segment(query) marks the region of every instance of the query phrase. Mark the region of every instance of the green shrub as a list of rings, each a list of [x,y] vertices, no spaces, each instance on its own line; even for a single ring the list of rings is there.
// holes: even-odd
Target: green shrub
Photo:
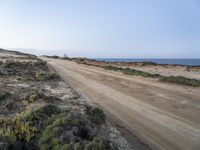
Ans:
[[[93,123],[97,124],[100,124],[105,123],[105,115],[103,111],[102,109],[101,111],[101,109],[88,106],[86,109],[86,112],[88,116],[89,114],[89,118]]]
[[[26,64],[25,62],[13,61],[8,60],[4,63],[4,67],[7,68],[17,68],[18,69],[23,68],[27,65]]]
[[[197,87],[200,87],[200,80],[187,78],[182,76],[170,76],[168,77],[163,77],[159,80],[161,81],[173,83],[185,85]]]
[[[40,94],[39,96],[38,90],[34,90],[26,96],[25,100],[29,101],[28,102],[28,103],[32,103],[36,101],[40,98]]]
[[[47,62],[40,60],[33,63],[34,68],[36,68],[38,70],[44,70],[48,71],[49,69],[47,65]]]
[[[37,73],[36,74],[35,79],[38,81],[44,81],[51,80],[55,80],[58,79],[56,80],[60,79],[60,76],[58,74],[51,72],[39,72]]]
[[[104,140],[94,134],[92,129],[92,125],[88,122],[86,118],[80,114],[73,114],[67,113],[69,114],[63,114],[65,115],[61,114],[55,118],[49,126],[47,126],[42,135],[39,141],[39,146],[41,150],[51,149],[55,150],[59,149],[68,150],[107,150],[111,147],[110,146],[109,142],[104,142],[107,140]]]
[[[30,54],[30,56],[22,57],[22,59],[33,60],[37,60],[39,59],[35,56],[31,56]]]
[[[40,81],[57,80],[60,80],[61,79],[59,75],[53,72],[45,71],[43,70],[42,72],[41,70],[37,72],[30,72],[25,75],[23,79],[24,80]]]
[[[46,63],[46,62],[40,60],[34,61],[30,62],[32,61],[22,61],[24,62],[18,61],[13,61],[7,60],[2,66],[2,68],[4,75],[18,75],[28,78],[34,78],[34,77],[36,73],[37,72],[41,71],[46,72],[44,71],[49,71],[49,69]]]
[[[133,69],[127,68],[122,71],[124,74],[130,75],[133,75],[145,77],[157,78],[162,77],[158,74],[153,74],[146,72]]]
[[[111,148],[108,142],[107,141],[97,137],[96,137],[93,139],[94,140],[85,145],[84,150],[107,150],[111,149]]]
[[[63,143],[62,140],[62,134],[68,130],[70,131],[70,130],[80,127],[83,122],[80,117],[81,116],[72,117],[68,115],[59,115],[61,116],[57,116],[55,120],[48,126],[47,127],[44,131],[40,139],[39,144],[41,150],[51,149],[55,149],[60,148],[63,146],[66,148],[72,148],[74,144],[70,145],[72,139],[69,139],[68,143]],[[74,135],[70,135],[68,136],[72,136]]]
[[[118,71],[119,71],[127,75],[133,75],[145,77],[158,78],[159,78],[162,76],[158,74],[153,74],[146,72],[133,69],[128,68],[124,68],[112,66],[106,66],[102,68],[109,70]]]
[[[119,71],[123,71],[124,69],[120,67],[110,66],[105,66],[104,69],[108,70]]]
[[[26,141],[24,142],[29,142],[32,138],[36,136],[37,130],[38,132],[37,128],[31,125],[22,118],[19,116],[17,116],[17,117],[13,119],[9,119],[4,121],[4,128],[1,128],[0,131],[0,137],[6,137],[8,138],[10,143],[13,144],[17,141],[22,140]]]
[[[60,114],[62,111],[61,109],[54,105],[48,104],[49,105],[42,106],[42,107],[35,110],[33,110],[21,113],[21,115],[20,115],[25,121],[30,123],[30,124],[35,126],[39,129],[45,128],[44,127],[46,124],[48,119],[52,117],[53,116]]]
[[[21,113],[14,118],[13,119],[9,119],[1,118],[0,121],[0,149],[6,149],[6,147],[12,147],[14,149],[24,149],[24,147],[26,147],[25,149],[28,149],[36,146],[38,142],[34,143],[35,139],[37,139],[43,130],[47,123],[50,118],[55,116],[62,112],[59,108],[53,105],[46,105],[35,110],[31,110],[24,112]]]
[[[150,65],[159,65],[157,63],[150,61],[144,61],[142,62],[141,62],[143,66]]]

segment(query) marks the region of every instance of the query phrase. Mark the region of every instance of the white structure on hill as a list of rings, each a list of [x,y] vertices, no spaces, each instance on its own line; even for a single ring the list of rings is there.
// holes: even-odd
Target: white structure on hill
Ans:
[[[65,52],[64,57],[64,58],[68,57],[68,56]]]

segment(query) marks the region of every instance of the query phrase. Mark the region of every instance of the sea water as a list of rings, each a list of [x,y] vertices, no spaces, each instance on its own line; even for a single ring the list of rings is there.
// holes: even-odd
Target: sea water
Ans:
[[[160,64],[172,64],[183,65],[196,66],[200,66],[200,59],[145,59],[129,58],[95,58],[95,60],[100,61],[115,62],[140,62],[149,61],[154,62]]]

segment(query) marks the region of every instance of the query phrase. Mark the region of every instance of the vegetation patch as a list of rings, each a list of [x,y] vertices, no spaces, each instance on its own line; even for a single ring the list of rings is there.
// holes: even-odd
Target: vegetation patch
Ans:
[[[12,119],[1,119],[0,122],[0,149],[30,149],[36,146],[38,145],[36,144],[34,140],[39,137],[44,128],[47,124],[47,120],[52,117],[61,113],[62,111],[57,107],[53,105],[46,105],[42,107],[35,110],[34,110],[23,112]]]
[[[110,146],[109,142],[102,138],[97,136],[97,135],[94,131],[93,126],[85,117],[80,114],[74,114],[68,113],[70,114],[66,114],[58,116],[56,118],[44,131],[41,137],[39,142],[39,146],[41,150],[51,149],[76,150],[94,150],[92,149],[99,150],[107,150],[111,149]]]
[[[178,84],[190,86],[196,87],[200,87],[200,80],[187,78],[182,76],[168,76],[170,77],[160,75],[158,74],[153,74],[146,72],[133,69],[128,68],[124,68],[112,66],[105,66],[107,67],[103,67],[108,70],[119,71],[125,74],[129,75],[133,75],[145,77],[155,78],[159,78],[160,81],[173,83]]]
[[[171,76],[167,77],[164,77],[160,78],[160,81],[173,83],[185,85],[190,86],[196,87],[200,87],[200,80],[187,78],[182,76]]]
[[[146,72],[133,69],[128,68],[124,68],[112,66],[105,66],[104,69],[116,71],[119,71],[127,75],[132,75],[141,76],[146,78],[147,77],[155,78],[159,78],[162,76],[158,74],[153,74]]]
[[[8,60],[2,64],[0,66],[0,75],[3,76],[19,76],[19,79],[36,81],[40,81],[55,80],[59,80],[60,78],[60,76],[59,75],[55,73],[50,71],[49,67],[48,67],[46,62],[38,59],[35,60],[37,61],[22,61],[24,62],[18,61],[12,61]],[[31,57],[30,59],[35,59]]]
[[[154,78],[159,78],[162,76],[158,74],[153,74],[146,72],[133,69],[127,68],[123,70],[123,73],[128,75],[132,75],[141,76],[147,78],[147,77]]]
[[[22,61],[24,62],[18,61],[14,61],[8,60],[5,62],[1,65],[0,64],[1,73],[2,75],[7,76],[14,76],[12,75],[18,76],[33,75],[38,72],[41,71],[49,71],[49,69],[46,63],[46,62],[40,60],[34,61]]]
[[[2,121],[4,128],[3,126],[0,130],[0,143],[2,143],[2,145],[0,145],[0,149],[5,149],[6,147],[9,149],[21,149],[26,147],[28,148],[29,143],[36,135],[38,131],[39,130],[35,127],[31,125],[20,117],[17,117],[13,119],[9,119]]]
[[[52,118],[51,117],[59,114],[63,111],[61,109],[54,105],[48,104],[49,105],[42,106],[42,107],[35,110],[30,111],[21,113],[21,114],[20,118],[21,116],[25,121],[30,123],[30,124],[35,126],[39,129],[43,129],[47,122],[48,118]]]
[[[27,103],[32,103],[36,101],[41,97],[39,93],[38,94],[38,90],[34,90],[28,94],[25,99],[27,101],[29,102]]]
[[[36,57],[38,56],[31,55],[30,56],[22,57],[21,58],[21,59],[30,60],[40,60]]]
[[[144,61],[142,62],[141,62],[143,66],[152,65],[159,65],[157,63],[150,61]]]
[[[86,110],[86,114],[89,115],[89,119],[94,123],[96,124],[100,124],[105,123],[105,119],[106,117],[103,111],[104,110],[102,110],[98,108],[87,106]]]
[[[26,69],[31,70],[29,69],[36,70],[40,69],[45,70],[49,69],[48,68],[47,64],[46,63],[46,62],[40,60],[36,61],[22,61],[24,62],[17,61],[13,61],[7,60],[4,64],[4,68],[20,69]]]
[[[61,79],[59,78],[61,77],[57,74],[52,72],[38,72],[37,74],[36,72],[35,80],[40,81],[57,80]]]

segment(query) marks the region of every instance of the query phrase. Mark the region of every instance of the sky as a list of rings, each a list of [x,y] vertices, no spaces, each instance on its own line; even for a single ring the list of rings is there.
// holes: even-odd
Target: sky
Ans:
[[[200,0],[0,0],[0,48],[18,50],[40,55],[42,54],[57,55],[62,55],[65,53],[72,57],[109,58],[200,58]]]

